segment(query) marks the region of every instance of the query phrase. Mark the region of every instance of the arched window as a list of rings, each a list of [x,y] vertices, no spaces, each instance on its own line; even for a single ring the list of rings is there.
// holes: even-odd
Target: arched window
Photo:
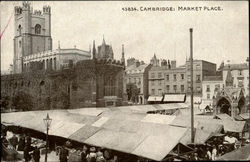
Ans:
[[[18,32],[20,36],[21,34],[21,32],[22,28],[20,24],[18,27]]]
[[[35,30],[35,34],[41,34],[41,25],[37,24],[36,23]]]

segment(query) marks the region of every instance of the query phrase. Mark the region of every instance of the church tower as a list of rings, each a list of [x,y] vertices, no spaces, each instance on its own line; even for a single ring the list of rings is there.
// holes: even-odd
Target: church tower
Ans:
[[[14,73],[21,73],[23,69],[23,57],[36,53],[44,51],[51,50],[52,49],[51,26],[51,10],[50,6],[44,6],[43,8],[43,12],[39,10],[35,10],[34,13],[31,8],[30,3],[26,1],[24,1],[22,5],[23,6],[16,6],[15,9],[15,17],[14,28],[15,32],[14,43],[14,58],[13,63]]]

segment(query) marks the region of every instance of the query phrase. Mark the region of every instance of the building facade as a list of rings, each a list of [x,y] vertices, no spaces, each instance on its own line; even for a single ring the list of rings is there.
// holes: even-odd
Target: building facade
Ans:
[[[232,75],[233,83],[233,87],[238,87],[243,88],[244,94],[249,96],[249,64],[247,63],[243,63],[241,64],[228,64],[223,67],[223,81],[225,85],[226,83],[226,77],[229,71],[230,71],[231,75]]]
[[[124,93],[128,93],[126,92],[127,86],[128,84],[133,83],[139,90],[139,94],[138,98],[137,103],[141,104],[145,104],[148,96],[148,72],[151,67],[151,65],[147,64],[143,63],[145,62],[141,62],[138,60],[133,59],[135,58],[131,58],[127,60],[129,66],[127,66],[125,70],[124,81]],[[131,60],[135,60],[134,61],[132,64]]]
[[[123,89],[123,79],[124,65],[119,61],[113,61],[111,62],[103,60],[85,60],[79,61],[73,67],[56,71],[46,71],[39,69],[34,70],[26,73],[9,75],[1,75],[1,95],[4,98],[8,98],[9,107],[18,108],[25,104],[20,103],[22,102],[28,102],[27,104],[31,106],[29,110],[52,109],[63,109],[70,108],[115,106],[122,105]],[[27,101],[19,101],[22,96]]]
[[[15,31],[14,44],[14,58],[13,63],[14,73],[21,73],[22,71],[23,62],[23,58],[32,54],[50,50],[52,49],[51,26],[51,10],[50,6],[44,6],[43,8],[43,12],[39,10],[35,10],[34,13],[29,3],[29,2],[24,1],[22,6],[16,6],[15,9],[15,16],[14,27]]]
[[[84,51],[79,49],[73,48],[71,49],[58,49],[51,51],[53,50],[48,51],[44,51],[39,53],[33,54],[26,56],[23,57],[23,67],[22,71],[24,72],[28,72],[30,70],[30,66],[32,62],[39,62],[43,65],[41,65],[44,70],[59,70],[63,68],[67,68],[71,65],[69,64],[75,65],[77,61],[82,60],[87,60],[91,59],[91,55],[89,51]]]
[[[9,107],[18,109],[29,110],[52,109],[62,109],[88,107],[119,106],[123,104],[123,79],[125,63],[124,62],[124,52],[121,61],[114,60],[112,47],[104,42],[98,48],[98,53],[96,53],[95,45],[93,42],[92,60],[90,51],[85,51],[74,48],[72,49],[61,49],[59,45],[58,50],[52,50],[52,40],[50,34],[50,7],[46,5],[43,9],[43,15],[40,10],[33,13],[28,2],[23,2],[23,7],[15,7],[15,26],[17,30],[14,40],[14,74],[6,75],[1,75],[1,91],[2,103],[5,103],[4,107],[7,108]]]
[[[211,103],[212,105],[213,100],[216,96],[217,92],[221,90],[225,85],[224,85],[222,76],[205,76],[202,82],[202,102]]]
[[[216,74],[216,64],[202,60],[193,60],[193,91],[195,95],[199,95],[202,96],[202,82],[205,76],[215,76]],[[191,93],[191,74],[190,65],[190,61],[186,61],[186,68],[187,82],[188,90],[187,88],[187,93]]]
[[[154,66],[150,69],[149,74],[149,95],[156,96],[162,96],[163,94],[170,93],[185,93],[187,88],[186,74],[186,70],[185,66],[183,67],[175,67],[173,66],[172,68],[168,66]]]

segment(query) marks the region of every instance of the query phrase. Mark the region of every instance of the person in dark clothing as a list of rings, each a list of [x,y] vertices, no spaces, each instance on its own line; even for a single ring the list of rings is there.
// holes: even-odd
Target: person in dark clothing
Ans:
[[[38,146],[35,146],[35,150],[33,152],[33,158],[35,162],[39,162],[40,160],[40,150],[36,147]]]
[[[31,144],[31,138],[28,134],[28,136],[26,136],[26,142],[29,147]]]
[[[16,147],[18,144],[18,137],[15,136],[17,135],[12,135],[14,136],[10,139],[12,146],[15,148],[13,149],[18,149]]]
[[[23,151],[25,146],[25,139],[22,135],[21,137],[18,144],[18,151]]]
[[[31,158],[29,153],[29,149],[28,146],[25,146],[23,152],[24,150],[24,156],[25,162],[29,162]]]
[[[85,150],[84,149],[81,153],[81,161],[83,162],[87,162],[87,158],[86,157],[87,155]]]
[[[68,153],[66,149],[63,147],[62,146],[59,157],[60,158],[60,162],[67,162],[68,161],[67,157]]]

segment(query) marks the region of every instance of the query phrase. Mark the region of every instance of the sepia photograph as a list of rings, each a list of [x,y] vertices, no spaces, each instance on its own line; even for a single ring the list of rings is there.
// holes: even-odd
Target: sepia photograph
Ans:
[[[249,76],[249,2],[245,0],[239,1],[208,1],[204,0],[190,1],[86,1],[0,1],[1,98],[1,162],[136,162],[177,161],[209,161],[250,160],[250,135]]]

